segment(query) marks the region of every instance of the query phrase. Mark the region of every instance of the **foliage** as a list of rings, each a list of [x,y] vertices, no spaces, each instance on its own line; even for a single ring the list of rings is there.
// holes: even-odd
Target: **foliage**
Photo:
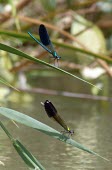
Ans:
[[[0,81],[1,85],[5,84],[7,86],[16,90],[18,78],[19,73],[27,68],[27,72],[30,73],[30,67],[27,67],[28,63],[25,59],[28,59],[32,62],[29,64],[33,65],[34,62],[40,64],[41,70],[46,66],[65,74],[78,79],[95,87],[96,86],[85,79],[86,75],[82,79],[71,72],[77,70],[76,64],[81,67],[78,67],[78,72],[82,77],[84,74],[84,68],[88,68],[93,69],[99,67],[104,69],[103,74],[106,73],[111,77],[112,75],[111,71],[112,57],[111,59],[112,53],[111,49],[112,31],[111,27],[112,23],[111,17],[112,15],[112,9],[111,0],[107,0],[106,2],[102,0],[90,0],[92,1],[85,0],[81,1],[77,0],[58,0],[60,1],[52,0],[47,0],[33,1],[27,0],[17,1],[7,0],[9,1],[0,0],[0,11],[1,15],[0,20],[1,27],[0,28],[0,70]],[[0,114],[5,116],[18,122],[38,130],[44,133],[61,141],[69,144],[82,150],[99,157],[108,161],[107,159],[92,151],[87,148],[81,144],[64,135],[52,128],[34,119],[14,110],[9,109],[4,107],[0,107]],[[27,33],[30,29],[33,35],[34,33],[36,38],[39,38],[37,30],[40,24],[44,24],[48,31],[51,39],[53,43],[56,47],[56,51],[60,54],[61,52],[61,61],[59,67],[55,67],[55,66],[46,62],[46,55],[49,56],[48,52],[42,53],[38,45],[29,37]],[[35,169],[38,167],[43,170],[44,168],[36,159],[22,144],[19,140],[13,138],[9,132],[5,127],[1,121],[0,123],[2,128],[11,140],[14,147],[18,153],[29,167]],[[100,81],[99,77],[103,75],[102,74],[98,76],[97,81]],[[69,66],[71,63],[75,65],[74,67]],[[9,82],[9,73],[12,77]],[[64,65],[64,61],[68,63],[67,65]],[[64,71],[70,68],[70,72],[66,71]],[[38,59],[43,57],[44,55],[44,59]],[[60,47],[59,52],[57,47]],[[106,82],[102,82],[103,85]]]
[[[2,107],[0,107],[0,114],[1,114],[9,118],[10,118],[10,119],[25,125],[40,131],[40,132],[45,133],[45,134],[55,138],[61,141],[71,145],[74,147],[76,147],[82,150],[94,155],[106,160],[109,161],[109,160],[103,157],[89,149],[77,142],[68,137],[52,128],[40,122],[39,121],[32,118],[24,114],[11,109],[6,108]]]
[[[28,167],[35,170],[35,169],[44,170],[45,170],[45,169],[35,157],[25,148],[19,140],[13,138],[12,136],[0,120],[0,125],[7,135],[11,141],[15,149],[18,153],[20,156],[24,161]]]

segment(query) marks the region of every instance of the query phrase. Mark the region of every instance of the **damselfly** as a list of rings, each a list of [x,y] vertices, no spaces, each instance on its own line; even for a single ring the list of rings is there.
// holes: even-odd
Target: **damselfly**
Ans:
[[[48,116],[48,117],[52,118],[59,124],[63,127],[65,131],[63,132],[66,133],[67,133],[72,136],[74,134],[74,130],[70,130],[70,129],[66,124],[65,122],[58,113],[56,109],[52,103],[48,100],[47,100],[43,103],[40,104],[44,105],[45,110]]]
[[[47,51],[51,54],[52,54],[53,58],[58,61],[61,57],[59,56],[58,55],[56,51],[55,51],[52,43],[50,39],[47,31],[45,26],[42,24],[39,26],[39,34],[41,42],[38,40],[29,32],[28,33],[33,39]]]

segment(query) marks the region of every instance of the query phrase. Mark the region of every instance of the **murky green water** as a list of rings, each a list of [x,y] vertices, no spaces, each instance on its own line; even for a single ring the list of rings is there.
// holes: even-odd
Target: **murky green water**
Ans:
[[[79,99],[67,97],[59,96],[55,96],[40,94],[26,94],[30,96],[30,101],[28,102],[25,101],[25,93],[24,98],[20,96],[19,102],[8,102],[6,107],[8,107],[22,112],[60,131],[63,129],[54,122],[47,117],[43,107],[39,103],[48,99],[54,103],[56,107],[59,112],[64,118],[71,129],[74,129],[75,133],[73,139],[82,144],[101,155],[112,161],[112,106],[111,102],[97,101],[90,100],[84,99]],[[9,129],[11,134],[16,138],[20,140],[26,147],[41,163],[47,170],[102,170],[112,170],[112,164],[92,155],[78,149],[70,146],[35,130],[19,124],[19,128],[16,128],[7,118],[1,117],[5,126]],[[16,152],[12,146],[8,138],[5,134],[1,128],[0,133],[0,160],[4,162],[5,166],[0,165],[0,170],[27,170],[27,167]],[[41,81],[38,77],[36,86],[49,88],[63,90],[78,92],[83,92],[89,93],[88,86],[82,83],[78,84],[77,80],[63,78],[62,77],[56,79],[58,81],[54,81],[55,79],[50,79],[48,82],[44,77]]]

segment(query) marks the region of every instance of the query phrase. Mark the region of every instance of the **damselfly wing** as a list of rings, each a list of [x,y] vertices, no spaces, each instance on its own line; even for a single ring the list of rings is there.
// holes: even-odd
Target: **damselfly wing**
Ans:
[[[45,110],[48,116],[48,117],[52,118],[65,129],[65,132],[63,133],[70,133],[68,134],[72,135],[74,134],[74,130],[70,130],[70,129],[62,118],[58,113],[56,109],[52,103],[48,100],[46,100],[43,105],[44,105]]]
[[[53,58],[57,60],[58,60],[62,57],[58,56],[58,55],[56,51],[55,51],[52,43],[49,37],[46,27],[42,24],[39,26],[39,34],[41,42],[38,40],[29,32],[28,33],[33,39],[47,51],[51,54],[52,54]]]

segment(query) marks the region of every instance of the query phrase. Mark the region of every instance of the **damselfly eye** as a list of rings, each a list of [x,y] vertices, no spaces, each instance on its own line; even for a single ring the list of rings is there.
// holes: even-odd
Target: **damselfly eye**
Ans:
[[[72,136],[74,134],[74,130],[70,130],[69,132]]]

